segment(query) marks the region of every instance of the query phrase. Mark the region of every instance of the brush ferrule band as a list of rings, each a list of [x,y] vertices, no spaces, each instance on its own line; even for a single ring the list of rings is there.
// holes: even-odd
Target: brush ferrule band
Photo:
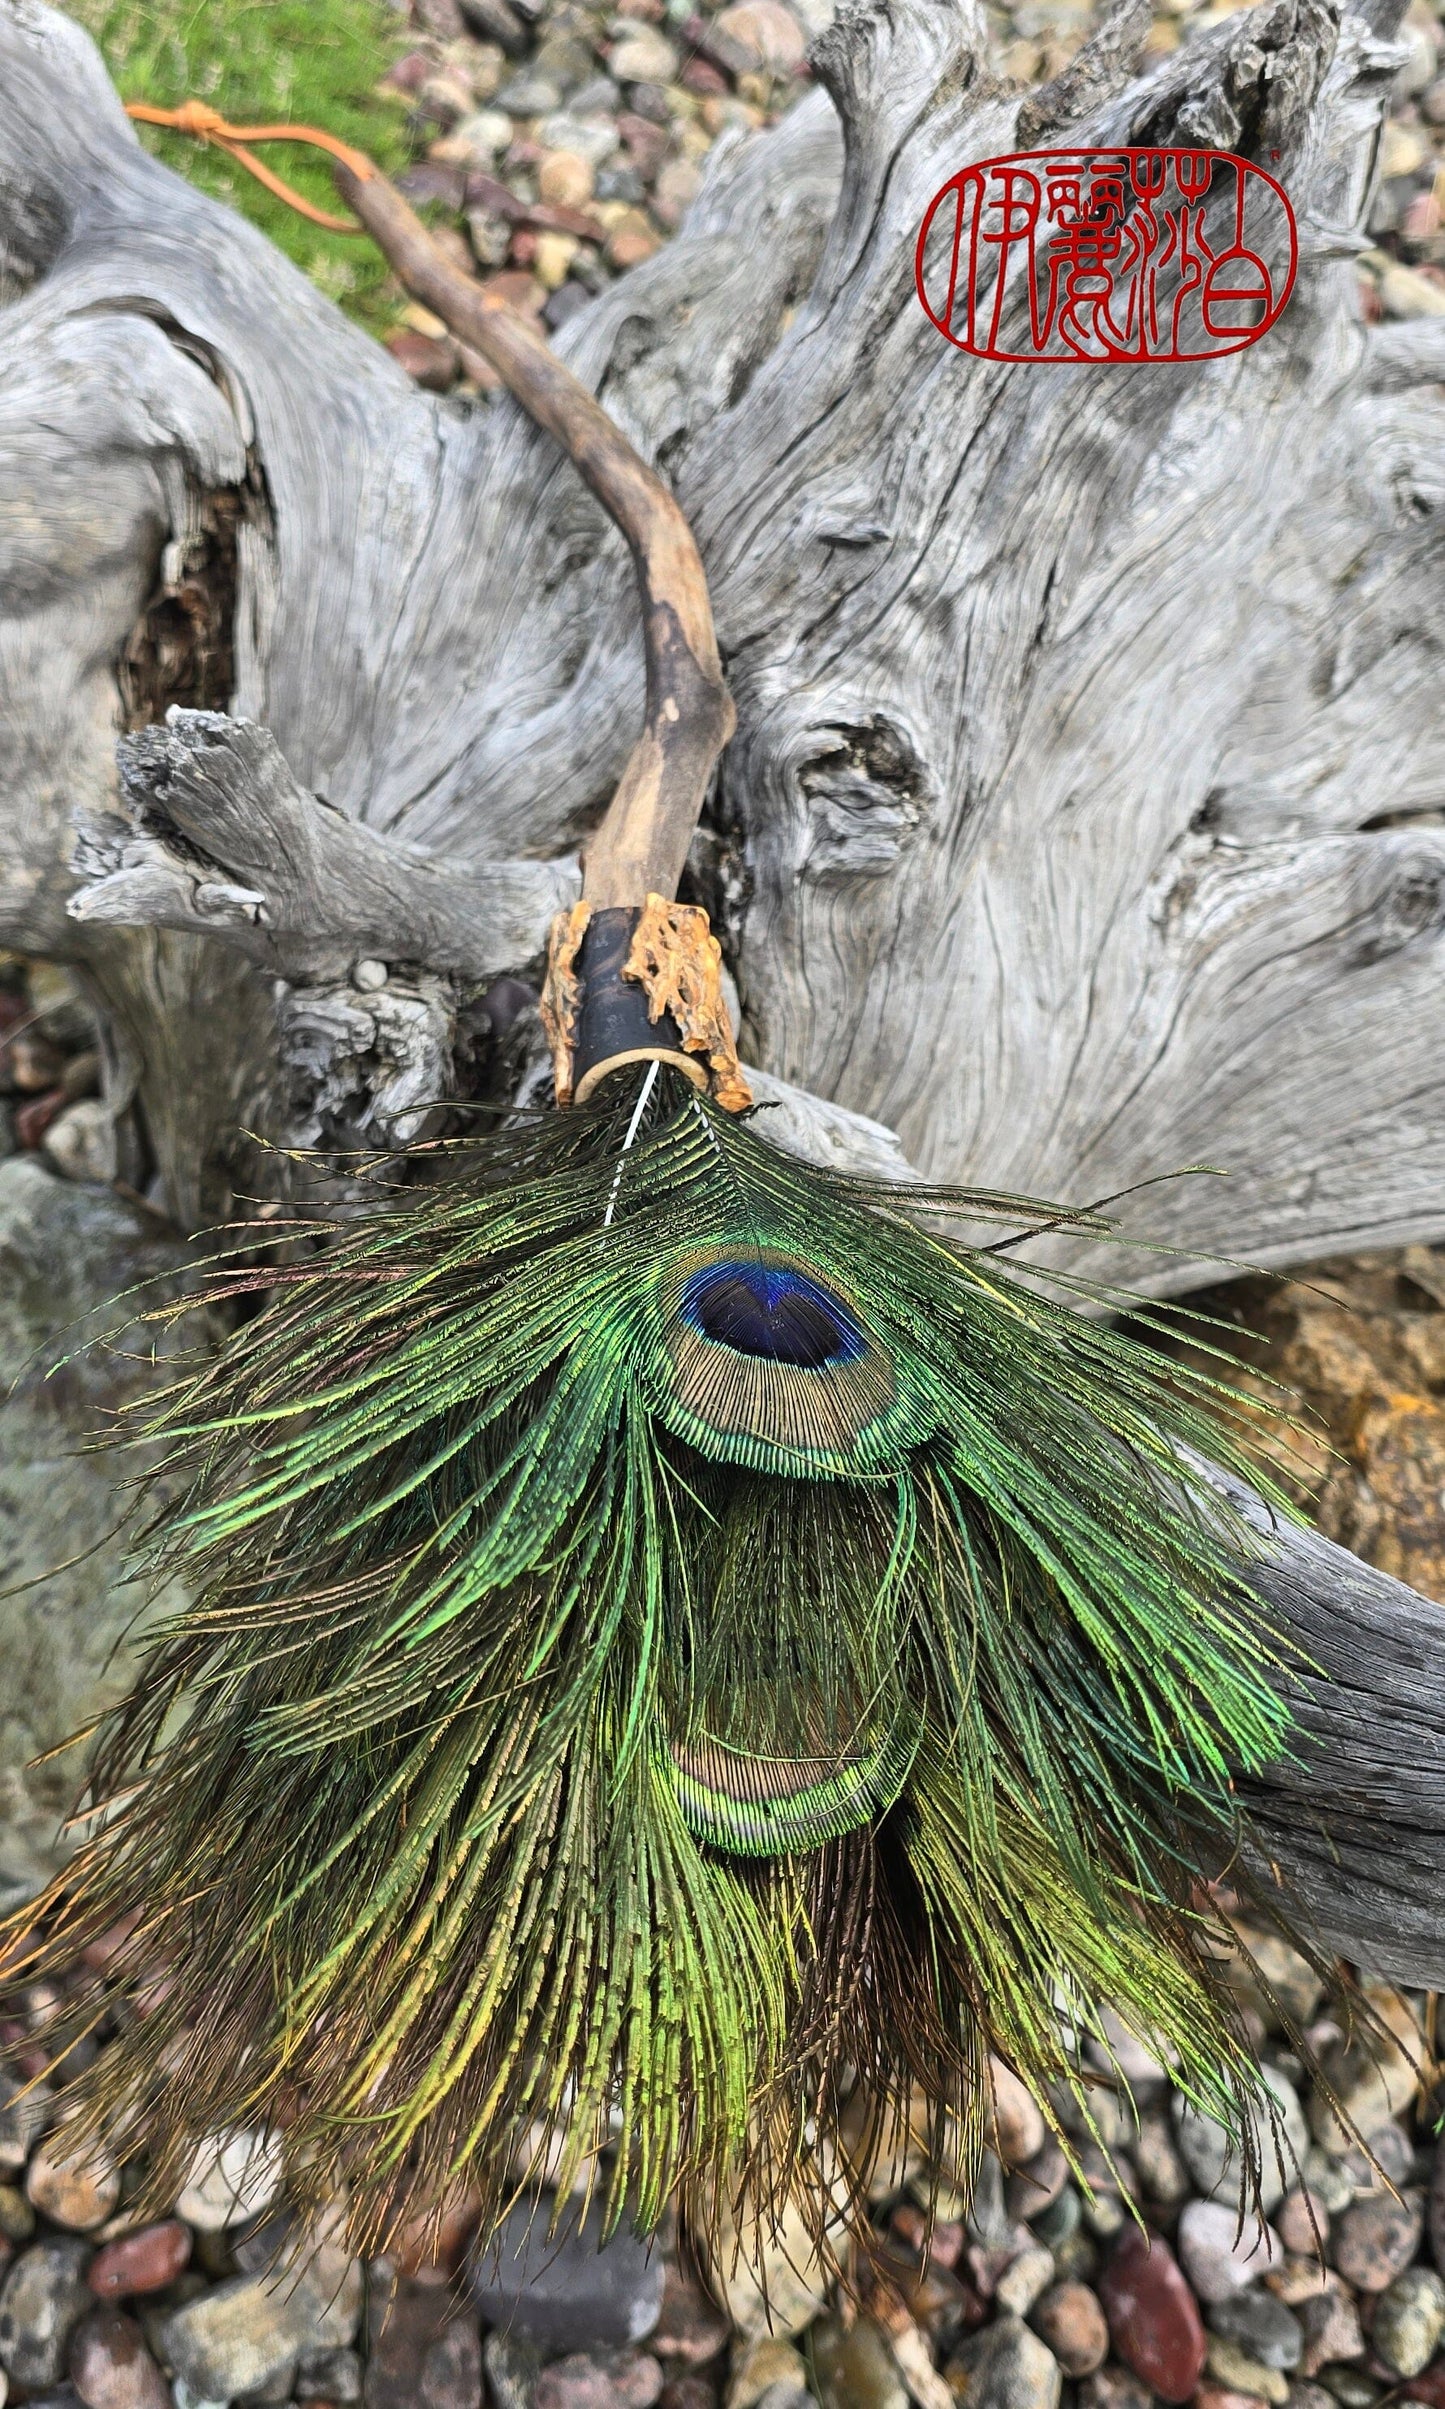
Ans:
[[[728,1110],[744,1110],[753,1100],[738,1063],[733,1033],[721,987],[721,954],[702,909],[650,895],[643,907],[593,907],[582,901],[553,922],[541,1012],[552,1053],[558,1106],[585,1102],[612,1072],[637,1063],[662,1062],[676,1068]]]
[[[639,980],[622,976],[642,914],[638,908],[610,907],[592,911],[572,965],[580,988],[571,1049],[571,1102],[583,1104],[612,1072],[638,1062],[662,1061],[680,1070],[701,1089],[708,1087],[706,1064],[685,1051],[682,1032],[672,1014],[665,1010],[654,1017],[647,989]]]

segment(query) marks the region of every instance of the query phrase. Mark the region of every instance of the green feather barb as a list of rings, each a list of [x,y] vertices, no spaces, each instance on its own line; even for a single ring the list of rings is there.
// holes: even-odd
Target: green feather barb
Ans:
[[[196,1603],[154,1646],[138,1689],[104,1726],[93,1766],[93,1834],[45,1904],[47,1954],[58,1965],[136,1906],[144,1912],[110,1978],[169,1977],[75,2087],[97,2115],[145,2095],[162,2192],[199,2131],[272,2118],[290,2130],[292,2163],[320,2195],[348,2185],[360,2233],[383,2233],[399,2187],[476,2181],[494,2218],[512,2195],[520,2136],[561,2126],[564,2179],[605,2159],[611,2212],[651,2225],[678,2185],[781,2190],[855,2082],[881,2102],[919,2085],[978,2147],[986,2051],[1088,2103],[1072,2051],[1106,2003],[1179,2064],[1181,2085],[1237,2129],[1259,2083],[1196,1886],[1230,1862],[1237,1836],[1230,1775],[1279,1757],[1289,1730],[1237,1560],[1247,1535],[1180,1480],[1181,1446],[1231,1456],[1205,1384],[990,1251],[938,1233],[938,1215],[1037,1227],[1044,1209],[843,1181],[784,1155],[667,1072],[619,1105],[503,1129],[450,1182],[411,1188],[304,1264],[264,1274],[271,1300],[140,1434],[166,1441],[169,1503],[148,1544],[151,1572],[184,1576]]]

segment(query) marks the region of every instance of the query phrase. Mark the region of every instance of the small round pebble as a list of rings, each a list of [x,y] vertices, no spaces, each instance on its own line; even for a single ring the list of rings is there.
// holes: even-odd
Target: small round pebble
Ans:
[[[1019,2253],[998,2277],[994,2294],[999,2309],[1022,2318],[1026,2317],[1055,2278],[1055,2264],[1053,2254],[1047,2247],[1036,2244]]]
[[[1004,2315],[970,2336],[950,2361],[947,2383],[966,2409],[1059,2409],[1062,2387],[1060,2365],[1039,2337],[1013,2316]]]
[[[606,250],[609,263],[620,272],[640,265],[660,248],[659,238],[646,227],[620,227],[609,237]]]
[[[164,2289],[185,2269],[191,2257],[192,2237],[187,2225],[173,2219],[143,2227],[104,2246],[92,2261],[87,2278],[91,2289],[101,2300],[112,2301],[135,2295],[145,2295]]]
[[[671,84],[677,75],[679,62],[675,45],[655,29],[640,25],[616,44],[608,60],[609,73],[619,84]]]
[[[1044,2146],[1047,2134],[1044,2117],[1031,2091],[1010,2068],[997,2059],[991,2059],[989,2070],[991,2097],[991,2141],[1005,2168],[1019,2167],[1033,2158]]]
[[[1355,2202],[1339,2219],[1333,2231],[1331,2256],[1341,2275],[1357,2290],[1380,2294],[1416,2257],[1423,2233],[1424,2211],[1422,2195],[1409,2193],[1399,2200],[1382,2191]]]
[[[1187,2199],[1191,2188],[1189,2175],[1174,2141],[1166,2109],[1162,2102],[1144,2110],[1131,2154],[1145,2196],[1164,2207],[1173,2207]]]
[[[253,2217],[269,2206],[279,2191],[282,2174],[282,2144],[278,2135],[247,2129],[211,2135],[197,2147],[188,2181],[176,2202],[178,2216],[196,2230],[215,2232]]]
[[[796,16],[778,0],[738,0],[738,4],[724,9],[716,21],[719,30],[741,46],[761,70],[780,76],[793,74],[802,65],[806,51],[806,38]]]
[[[1223,2124],[1193,2108],[1182,2094],[1174,2094],[1173,2112],[1177,2144],[1200,2193],[1230,2203],[1239,2196],[1241,2159]],[[1308,2148],[1309,2136],[1304,2114],[1292,2083],[1275,2068],[1266,2064],[1262,2070],[1266,2085],[1273,2095],[1283,2146],[1284,2169],[1270,2117],[1262,2113],[1255,2117],[1256,2143],[1259,2155],[1259,2207],[1269,2216],[1283,2197],[1290,2160],[1302,2160]]]
[[[1235,2342],[1266,2367],[1287,2373],[1298,2366],[1303,2340],[1299,2319],[1286,2304],[1260,2285],[1233,2295],[1209,2309],[1210,2330]]]
[[[1287,2194],[1276,2219],[1278,2234],[1286,2251],[1298,2255],[1307,2255],[1318,2249],[1329,2231],[1329,2218],[1323,2200],[1308,2188],[1296,2187]]]
[[[76,2390],[87,2409],[171,2409],[171,2394],[162,2372],[148,2350],[139,2325],[117,2308],[101,2308],[93,2312],[78,2328],[70,2343],[69,2372]]]
[[[69,2337],[94,2302],[84,2279],[90,2248],[76,2237],[39,2241],[16,2259],[9,2269],[0,2296],[0,2362],[15,2387],[38,2391],[63,2379]]]
[[[1195,2295],[1205,2303],[1219,2303],[1257,2282],[1271,2267],[1278,2267],[1284,2257],[1280,2238],[1273,2228],[1246,2217],[1242,2225],[1237,2210],[1223,2201],[1194,2199],[1185,2206],[1178,2225],[1178,2254]]]
[[[1032,2311],[1031,2322],[1059,2362],[1066,2376],[1075,2379],[1090,2375],[1106,2360],[1109,2343],[1108,2327],[1098,2297],[1087,2285],[1076,2281],[1059,2282],[1045,2292]]]
[[[1375,2355],[1397,2375],[1408,2380],[1421,2374],[1433,2357],[1445,2333],[1445,2284],[1433,2269],[1414,2264],[1397,2276],[1380,2296],[1371,2326],[1370,2341]]]
[[[558,150],[545,156],[538,170],[538,191],[541,202],[556,207],[581,208],[592,198],[595,176],[593,165],[577,153]]]
[[[1152,2241],[1131,2224],[1121,2236],[1100,2279],[1099,2290],[1115,2351],[1130,2369],[1166,2402],[1177,2404],[1189,2400],[1204,2370],[1207,2344],[1195,2299],[1167,2242],[1156,2236]]]
[[[557,291],[566,280],[571,264],[579,248],[577,237],[543,231],[537,236],[533,267],[534,273],[549,293]]]
[[[1361,2359],[1365,2354],[1365,2340],[1352,2296],[1342,2289],[1318,2293],[1300,2302],[1298,2310],[1303,2336],[1300,2369],[1301,2376],[1311,2378],[1325,2368]]]
[[[340,2409],[340,2405],[361,2402],[364,2371],[358,2352],[347,2348],[333,2348],[304,2355],[298,2365],[294,2390],[297,2400],[311,2402],[319,2409],[323,2403],[329,2403]]]
[[[1284,2409],[1290,2387],[1287,2377],[1256,2359],[1239,2343],[1227,2337],[1215,2334],[1209,2338],[1207,2367],[1214,2380],[1232,2390],[1275,2404],[1275,2409]]]
[[[109,2152],[99,2141],[68,2141],[63,2128],[44,2141],[32,2156],[26,2175],[25,2194],[33,2209],[67,2231],[81,2233],[93,2231],[110,2217],[119,2203],[121,2188],[119,2170]]]

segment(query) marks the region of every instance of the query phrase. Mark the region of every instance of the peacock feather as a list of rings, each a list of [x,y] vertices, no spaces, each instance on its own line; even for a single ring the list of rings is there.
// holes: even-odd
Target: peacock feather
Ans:
[[[1179,2062],[1181,2085],[1237,2129],[1258,2082],[1195,1888],[1236,1850],[1231,1774],[1279,1756],[1289,1729],[1237,1564],[1243,1535],[1180,1479],[1181,1446],[1230,1453],[1202,1382],[944,1222],[1034,1227],[1044,1209],[838,1179],[787,1156],[668,1068],[617,1076],[597,1105],[499,1130],[442,1183],[408,1190],[302,1265],[222,1275],[222,1289],[269,1283],[269,1305],[150,1411],[170,1503],[148,1542],[153,1576],[181,1575],[196,1602],[155,1644],[140,1686],[101,1730],[90,1789],[98,1821],[43,1910],[55,1963],[142,1908],[109,1981],[149,1979],[154,1997],[73,2087],[97,2117],[144,2096],[162,2192],[200,2130],[275,2119],[318,2193],[348,2185],[361,2229],[380,2229],[398,2183],[477,2182],[494,2216],[511,2196],[520,2135],[562,2127],[567,2178],[609,2153],[610,2212],[651,2224],[678,2185],[724,2185],[740,2165],[774,2192],[857,2081],[881,2102],[919,2085],[977,2147],[986,2051],[1000,2052],[1044,2098],[1062,2081],[1088,2111],[1075,2049],[1107,2003]]]

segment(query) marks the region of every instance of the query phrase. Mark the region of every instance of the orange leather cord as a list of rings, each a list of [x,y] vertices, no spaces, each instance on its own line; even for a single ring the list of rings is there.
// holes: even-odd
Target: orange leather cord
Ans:
[[[329,230],[356,235],[367,231],[354,220],[333,215],[310,203],[263,164],[249,154],[246,144],[277,140],[297,141],[319,148],[341,161],[359,181],[369,181],[377,172],[367,156],[321,129],[295,124],[233,126],[207,104],[191,98],[172,111],[136,102],[126,104],[126,113],[131,119],[181,132],[223,149],[269,190],[309,220]]]

